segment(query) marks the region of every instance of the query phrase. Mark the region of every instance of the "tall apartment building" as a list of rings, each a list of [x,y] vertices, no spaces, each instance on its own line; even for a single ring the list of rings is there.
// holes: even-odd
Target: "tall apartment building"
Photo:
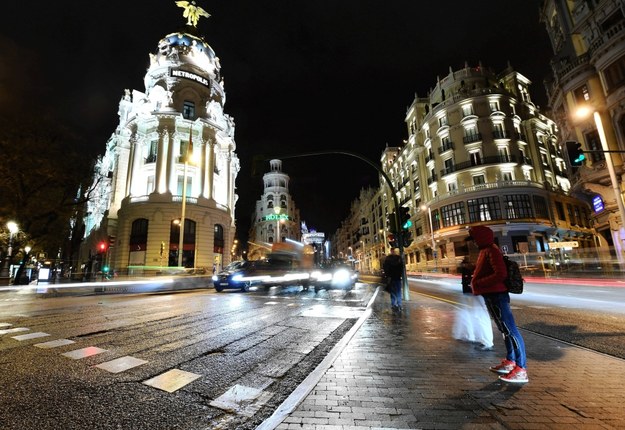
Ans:
[[[192,25],[187,26],[162,38],[154,52],[149,55],[149,66],[144,79],[146,92],[126,90],[118,106],[119,124],[106,144],[106,151],[95,168],[94,197],[89,203],[84,220],[86,239],[82,245],[80,258],[87,273],[99,270],[106,264],[116,271],[137,270],[181,265],[185,267],[219,267],[230,262],[229,252],[235,235],[235,180],[240,168],[234,137],[235,127],[233,118],[223,112],[226,98],[218,56]],[[110,246],[105,255],[96,259],[99,242]]]
[[[623,152],[625,148],[625,3],[621,0],[589,0],[581,1],[547,0],[543,2],[542,19],[546,27],[554,53],[551,63],[553,74],[546,84],[547,93],[562,140],[580,142],[584,150],[588,151],[584,165],[576,169],[571,178],[572,194],[593,204],[594,210],[589,214],[603,249],[611,247],[621,263],[625,263],[625,232],[623,221],[625,210],[623,203]],[[583,119],[578,116],[580,108],[587,108],[594,113]],[[604,128],[606,149],[602,145],[597,118]],[[605,153],[605,149],[622,152]]]
[[[522,255],[532,263],[548,256],[549,242],[576,241],[582,249],[592,250],[595,246],[589,204],[570,196],[570,185],[555,123],[540,113],[531,100],[529,91],[530,81],[510,67],[498,74],[481,66],[473,67],[466,66],[440,79],[426,97],[415,97],[405,116],[408,138],[401,147],[385,148],[381,160],[382,168],[393,184],[399,205],[409,208],[412,224],[410,228],[414,241],[405,250],[408,270],[454,270],[460,257],[470,253],[465,241],[468,228],[474,225],[489,225],[494,231],[497,242],[506,253]],[[384,220],[395,210],[390,188],[381,180],[381,198]],[[558,259],[555,253],[548,258]]]
[[[250,228],[248,250],[248,259],[255,260],[263,257],[269,252],[274,243],[284,242],[288,239],[299,242],[301,238],[300,217],[299,210],[296,206],[289,191],[289,175],[282,171],[282,161],[275,159],[269,162],[270,171],[263,175],[263,194],[257,201]]]

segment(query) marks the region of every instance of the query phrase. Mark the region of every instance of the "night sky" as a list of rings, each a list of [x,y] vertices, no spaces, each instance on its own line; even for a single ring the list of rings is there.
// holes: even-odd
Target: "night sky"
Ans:
[[[544,25],[539,22],[540,0],[419,1],[323,0],[308,2],[293,0],[252,1],[197,0],[198,4],[213,16],[199,20],[198,29],[220,58],[227,96],[225,112],[235,117],[237,152],[242,166],[236,184],[239,197],[236,212],[239,237],[245,240],[254,206],[262,191],[262,177],[252,177],[252,156],[259,154],[270,156],[327,150],[355,151],[377,163],[385,146],[399,146],[407,137],[404,116],[416,93],[424,97],[436,83],[436,77],[478,62],[499,72],[508,62],[532,81],[531,96],[540,107],[547,103],[542,79],[548,75],[551,50]],[[149,63],[148,53],[156,51],[158,40],[186,23],[174,0],[140,1],[109,0],[97,2],[59,1],[35,2],[4,2],[0,19],[0,110],[50,116],[81,134],[87,154],[99,154],[118,123],[117,108],[125,88],[144,91],[143,79]],[[363,186],[377,186],[377,172],[360,160],[340,155],[284,160],[283,169],[291,178],[291,193],[309,227],[332,234],[348,214],[350,204]]]

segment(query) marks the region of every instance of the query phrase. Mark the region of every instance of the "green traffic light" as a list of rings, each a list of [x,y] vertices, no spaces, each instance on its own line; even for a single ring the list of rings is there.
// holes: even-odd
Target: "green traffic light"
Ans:
[[[403,224],[402,228],[405,229],[409,229],[413,225],[411,220],[410,219],[408,220]]]
[[[104,266],[102,269],[102,271],[106,273],[107,272],[109,271],[109,267],[108,266]]]

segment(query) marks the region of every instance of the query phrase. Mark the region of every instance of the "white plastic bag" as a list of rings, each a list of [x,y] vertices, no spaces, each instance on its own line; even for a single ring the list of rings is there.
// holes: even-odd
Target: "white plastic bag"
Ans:
[[[492,323],[485,304],[482,297],[469,294],[463,294],[463,302],[457,310],[452,329],[452,336],[454,339],[480,343],[483,347],[488,348],[493,347],[493,332]]]

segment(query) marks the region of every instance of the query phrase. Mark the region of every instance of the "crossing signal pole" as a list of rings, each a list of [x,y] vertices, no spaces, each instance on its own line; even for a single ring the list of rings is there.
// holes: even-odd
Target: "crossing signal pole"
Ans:
[[[583,165],[586,158],[583,151],[581,143],[573,141],[566,141],[566,149],[570,165],[573,167],[579,167]]]

